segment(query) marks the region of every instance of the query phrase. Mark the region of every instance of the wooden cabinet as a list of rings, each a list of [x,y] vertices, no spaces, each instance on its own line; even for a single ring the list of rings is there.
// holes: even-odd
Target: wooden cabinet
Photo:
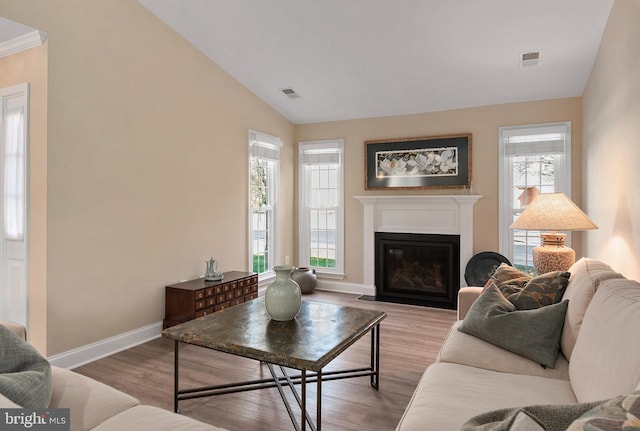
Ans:
[[[258,294],[258,275],[250,272],[229,271],[225,273],[222,281],[206,281],[202,278],[183,282],[171,285],[165,287],[165,318],[163,322],[163,329],[184,322],[257,298]]]

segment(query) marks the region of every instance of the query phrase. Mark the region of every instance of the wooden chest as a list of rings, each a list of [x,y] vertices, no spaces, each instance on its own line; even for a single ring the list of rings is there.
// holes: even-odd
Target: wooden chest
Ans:
[[[184,322],[257,298],[258,294],[258,274],[249,272],[230,271],[225,273],[222,281],[207,281],[203,278],[182,282],[165,287],[165,318],[163,322],[163,329]]]

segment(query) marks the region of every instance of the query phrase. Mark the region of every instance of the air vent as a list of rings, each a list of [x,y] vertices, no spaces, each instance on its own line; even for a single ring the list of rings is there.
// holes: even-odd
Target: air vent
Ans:
[[[540,51],[534,51],[532,52],[521,53],[521,67],[531,67],[540,65]]]
[[[285,88],[280,90],[288,97],[292,99],[299,98],[300,96],[291,88]]]

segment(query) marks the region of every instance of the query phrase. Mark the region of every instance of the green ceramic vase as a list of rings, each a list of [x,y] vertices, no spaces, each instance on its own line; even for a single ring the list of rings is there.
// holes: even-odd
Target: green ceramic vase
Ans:
[[[276,279],[267,286],[265,296],[265,304],[267,312],[272,320],[281,321],[288,321],[294,319],[300,311],[301,305],[301,290],[298,284],[291,279],[293,267],[289,265],[281,265],[273,268],[276,273]]]

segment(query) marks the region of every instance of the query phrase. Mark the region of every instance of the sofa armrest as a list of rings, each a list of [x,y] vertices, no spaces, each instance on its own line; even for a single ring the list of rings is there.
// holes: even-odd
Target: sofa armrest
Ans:
[[[481,287],[461,287],[458,293],[458,307],[457,311],[458,315],[458,320],[464,319],[474,301],[475,301],[482,292],[483,288]]]
[[[27,338],[26,329],[23,325],[14,322],[4,321],[0,321],[0,324],[13,332],[24,340],[26,341]]]

